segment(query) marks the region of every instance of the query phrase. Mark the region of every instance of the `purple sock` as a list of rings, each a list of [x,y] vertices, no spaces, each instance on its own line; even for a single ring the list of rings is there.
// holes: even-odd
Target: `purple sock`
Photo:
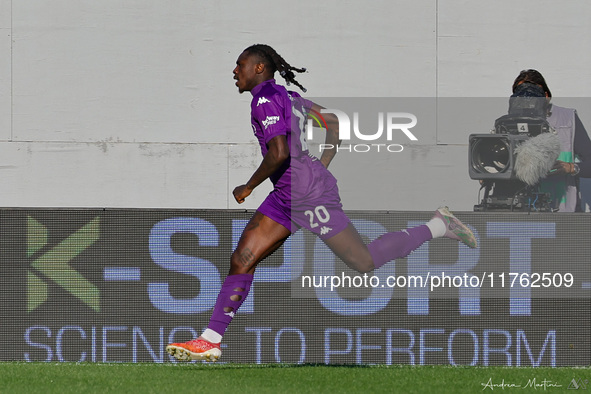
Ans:
[[[253,274],[239,274],[235,275],[228,275],[225,279],[219,294],[209,323],[207,328],[210,329],[223,336],[234,315],[246,298],[249,292],[253,279]],[[231,300],[232,296],[236,300]]]
[[[386,233],[368,244],[368,248],[373,260],[376,269],[380,267],[389,261],[399,258],[405,257],[424,243],[432,238],[431,230],[425,225],[424,225],[396,232]]]

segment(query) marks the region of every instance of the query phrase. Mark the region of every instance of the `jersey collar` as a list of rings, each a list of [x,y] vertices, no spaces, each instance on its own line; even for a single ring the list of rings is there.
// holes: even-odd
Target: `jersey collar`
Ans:
[[[259,93],[262,88],[268,84],[273,84],[275,83],[275,79],[270,79],[265,81],[264,81],[259,84],[252,89],[251,92],[252,95],[255,96]]]

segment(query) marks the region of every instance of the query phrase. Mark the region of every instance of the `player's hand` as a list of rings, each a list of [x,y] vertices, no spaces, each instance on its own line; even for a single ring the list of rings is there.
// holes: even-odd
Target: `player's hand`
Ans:
[[[248,196],[252,193],[252,189],[250,188],[245,184],[246,185],[241,185],[237,187],[233,190],[233,195],[238,204],[242,204]]]

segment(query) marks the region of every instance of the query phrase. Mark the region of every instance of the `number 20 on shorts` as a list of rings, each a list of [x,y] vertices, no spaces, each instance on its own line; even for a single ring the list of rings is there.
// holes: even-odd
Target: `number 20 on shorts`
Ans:
[[[330,214],[324,206],[320,205],[320,206],[315,207],[313,211],[309,210],[305,211],[304,214],[309,217],[310,223],[310,228],[314,228],[319,226],[318,222],[323,223],[327,223],[330,219]]]

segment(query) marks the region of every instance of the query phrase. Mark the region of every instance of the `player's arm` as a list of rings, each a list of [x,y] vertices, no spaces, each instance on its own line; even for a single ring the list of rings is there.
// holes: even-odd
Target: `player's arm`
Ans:
[[[239,204],[243,203],[246,197],[250,195],[254,189],[281,167],[281,166],[289,156],[289,148],[286,137],[285,135],[279,135],[272,138],[267,144],[268,150],[261,163],[257,169],[246,184],[236,187],[233,192],[234,197]]]
[[[326,148],[322,150],[322,154],[320,158],[321,163],[327,168],[337,152],[337,148],[342,142],[339,138],[339,124],[338,119],[336,115],[331,113],[324,113],[323,117],[326,122],[327,130],[325,138],[325,147],[333,147],[329,149]],[[313,102],[313,104],[311,109],[319,113],[325,108]]]

